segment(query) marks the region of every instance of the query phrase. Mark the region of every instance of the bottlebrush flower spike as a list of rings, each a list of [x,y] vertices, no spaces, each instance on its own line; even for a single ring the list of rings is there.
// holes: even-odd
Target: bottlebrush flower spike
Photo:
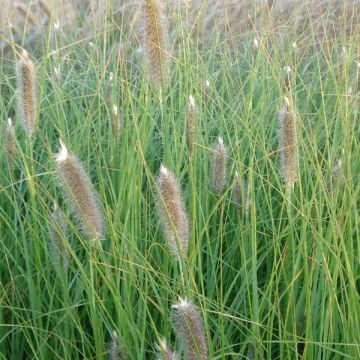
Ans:
[[[187,130],[187,144],[189,153],[189,157],[192,158],[194,150],[194,145],[196,133],[196,109],[195,100],[194,98],[191,94],[189,97],[189,101],[186,126]]]
[[[18,104],[20,112],[21,124],[29,138],[34,132],[36,128],[37,114],[38,103],[37,94],[37,77],[35,67],[26,50],[23,50],[17,65],[18,100]]]
[[[205,87],[204,92],[206,102],[208,99],[209,101],[211,91],[210,87],[210,83],[209,80],[206,80],[205,83]]]
[[[238,172],[236,170],[235,175],[235,180],[233,190],[233,198],[236,205],[238,209],[239,210],[242,206],[244,196],[243,191],[244,193],[243,184],[241,178]]]
[[[297,140],[295,116],[290,112],[289,107],[289,102],[286,98],[286,105],[282,106],[279,113],[279,132],[280,152],[281,170],[282,176],[289,190],[293,190],[295,184],[297,180],[298,174],[299,159],[298,158],[298,147]]]
[[[218,143],[213,153],[212,164],[212,174],[213,186],[215,194],[219,196],[223,190],[226,184],[227,160],[227,151],[222,138],[219,136]]]
[[[159,0],[143,0],[143,24],[142,33],[144,54],[151,80],[156,89],[166,88],[169,77],[169,60],[168,39],[167,41],[168,32],[163,6],[163,1]]]
[[[177,355],[168,345],[165,339],[162,339],[157,347],[158,351],[158,355],[157,360],[179,360],[179,359]]]
[[[179,259],[181,258],[185,258],[187,252],[189,240],[189,226],[187,213],[181,197],[181,190],[177,180],[174,175],[165,167],[161,164],[159,176],[157,180],[158,192],[158,199],[157,199],[159,215],[170,249],[175,257]]]
[[[116,140],[117,138],[117,141],[120,141],[121,132],[122,128],[122,120],[118,111],[118,107],[115,105],[113,105],[111,116],[112,118],[112,125],[113,135]]]
[[[55,203],[54,205],[52,215],[51,224],[52,240],[50,243],[50,254],[54,262],[58,267],[61,263],[66,273],[68,268],[69,262],[69,257],[68,252],[64,243],[64,238],[67,234],[67,225],[66,220],[63,213]]]
[[[17,151],[16,147],[16,143],[15,128],[12,122],[12,118],[8,118],[8,125],[6,131],[6,136],[5,140],[6,148],[6,152],[8,159],[8,164],[10,169],[14,168],[13,167],[13,161]]]
[[[81,165],[74,155],[70,154],[64,144],[60,141],[61,149],[56,157],[56,161],[60,175],[60,179],[62,187],[65,193],[65,198],[69,203],[74,213],[78,218],[82,231],[92,240],[96,239],[98,240],[102,238],[104,231],[104,223],[94,189],[90,179]]]
[[[208,355],[207,340],[202,317],[199,311],[192,302],[180,298],[178,303],[172,306],[175,311],[173,316],[175,328],[182,341],[183,346],[188,356],[188,360],[209,360]]]

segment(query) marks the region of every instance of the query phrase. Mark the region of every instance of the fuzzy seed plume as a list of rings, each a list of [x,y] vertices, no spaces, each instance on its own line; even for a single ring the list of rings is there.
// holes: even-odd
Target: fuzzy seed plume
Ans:
[[[99,240],[102,238],[104,231],[104,223],[95,192],[90,179],[82,166],[75,156],[69,153],[64,144],[60,141],[61,149],[55,158],[60,175],[59,180],[65,194],[65,198],[69,203],[80,224],[82,231],[92,240],[96,239]]]
[[[9,118],[6,130],[5,139],[6,153],[7,155],[9,168],[12,169],[14,164],[13,163],[17,150],[16,147],[16,141],[15,128],[14,126],[11,118]]]
[[[112,101],[113,83],[113,73],[111,72],[107,81],[105,91],[105,95],[106,103],[108,107],[111,107]]]
[[[177,355],[168,345],[165,339],[162,339],[157,346],[158,353],[157,358],[157,360],[179,360],[178,356]]]
[[[26,50],[23,51],[17,64],[17,72],[18,94],[18,104],[20,115],[21,124],[27,135],[31,137],[34,132],[36,128],[37,114],[38,103],[37,94],[37,77],[35,67]]]
[[[194,145],[196,133],[196,109],[195,100],[194,98],[191,94],[189,97],[189,103],[188,108],[186,125],[187,135],[187,143],[189,155],[190,158],[192,158],[194,150]]]
[[[175,329],[181,340],[185,351],[189,360],[207,360],[209,359],[208,355],[207,340],[202,317],[200,312],[192,302],[185,299],[180,298],[178,303],[172,306],[174,310],[173,318]]]
[[[115,105],[113,105],[112,112],[111,117],[112,115],[112,125],[113,135],[119,142],[122,128],[122,123],[121,118],[118,111],[118,107]]]
[[[279,136],[280,150],[281,172],[283,178],[289,190],[293,190],[295,184],[297,180],[298,174],[298,168],[299,164],[298,153],[297,137],[296,128],[296,122],[294,114],[290,111],[289,106],[289,101],[286,101],[286,105],[283,105],[280,110],[278,119],[279,121]]]
[[[113,335],[110,350],[110,360],[118,360],[120,359],[119,350],[119,339],[117,334],[116,331],[113,331]]]
[[[235,174],[235,178],[233,190],[233,199],[239,211],[241,207],[242,206],[244,194],[243,195],[244,189],[244,187],[239,173],[236,170]]]
[[[142,33],[144,54],[150,77],[152,83],[155,88],[158,89],[166,88],[169,78],[169,60],[168,39],[167,41],[168,32],[164,10],[164,2],[160,0],[143,0],[143,6]]]
[[[114,329],[112,336],[112,340],[109,347],[109,359],[112,360],[127,360],[128,356],[126,352],[124,347],[120,346],[119,337],[116,331]]]
[[[212,179],[215,195],[219,196],[223,190],[226,184],[227,166],[227,151],[223,139],[219,136],[218,142],[214,150],[212,160]]]
[[[61,75],[59,69],[56,67],[54,67],[53,70],[53,77],[55,82],[59,87],[61,84]]]
[[[180,186],[175,176],[172,172],[162,165],[157,179],[158,193],[157,205],[160,219],[171,251],[177,259],[185,258],[187,252],[189,240],[189,222],[187,213],[182,199]]]
[[[210,83],[209,80],[206,80],[205,82],[205,86],[204,93],[206,102],[208,99],[209,101],[210,95],[210,91],[211,91],[210,87]]]
[[[67,223],[64,215],[60,208],[54,203],[53,210],[51,216],[51,240],[52,240],[49,244],[51,258],[56,266],[62,265],[66,273],[67,272],[69,263],[69,257],[67,249],[64,240],[66,238],[68,229]]]

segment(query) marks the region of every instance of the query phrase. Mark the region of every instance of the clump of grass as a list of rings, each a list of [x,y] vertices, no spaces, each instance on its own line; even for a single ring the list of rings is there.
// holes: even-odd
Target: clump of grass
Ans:
[[[33,62],[30,58],[27,51],[23,50],[17,65],[18,98],[18,105],[20,114],[21,124],[29,138],[32,136],[36,128],[37,118],[38,99],[37,88],[37,76],[35,67]]]
[[[52,233],[50,245],[50,253],[53,261],[56,266],[62,265],[66,273],[68,269],[69,263],[69,257],[68,253],[64,240],[67,235],[68,229],[67,223],[64,215],[60,208],[54,203],[53,210],[51,216],[51,233]]]
[[[194,144],[196,133],[196,109],[195,100],[194,98],[191,94],[189,97],[189,102],[187,116],[186,121],[187,139],[187,143],[189,155],[190,158],[192,158],[194,151]]]
[[[188,249],[189,237],[189,225],[188,216],[182,199],[180,186],[175,176],[172,172],[162,165],[161,164],[159,175],[157,180],[158,192],[158,197],[157,202],[160,219],[171,251],[176,258],[185,258]]]
[[[279,136],[280,150],[281,172],[284,181],[286,185],[289,190],[293,190],[298,177],[298,161],[299,163],[298,154],[297,137],[296,126],[296,122],[295,115],[290,111],[290,107],[288,99],[286,99],[286,104],[282,106],[280,110],[278,119],[279,123]]]
[[[168,345],[165,339],[162,339],[157,346],[158,351],[157,360],[179,360],[178,356],[177,355]]]
[[[104,222],[93,186],[90,179],[82,166],[74,155],[70,154],[64,144],[61,141],[61,149],[56,158],[58,170],[61,176],[59,177],[60,183],[64,191],[65,198],[69,203],[74,213],[77,217],[81,226],[82,231],[91,239],[93,240],[102,238],[104,234]]]
[[[227,151],[223,139],[219,136],[218,141],[213,153],[212,160],[212,182],[215,195],[219,196],[223,191],[226,184],[227,168]]]
[[[208,360],[208,354],[207,339],[201,314],[194,304],[190,301],[180,298],[178,303],[172,306],[175,311],[173,317],[175,328],[182,342],[185,351],[189,359],[190,360]]]
[[[164,11],[164,2],[157,0],[144,0],[143,6],[142,27],[142,34],[143,50],[145,55],[145,59],[152,84],[157,89],[165,89],[169,80],[169,66],[168,31]]]

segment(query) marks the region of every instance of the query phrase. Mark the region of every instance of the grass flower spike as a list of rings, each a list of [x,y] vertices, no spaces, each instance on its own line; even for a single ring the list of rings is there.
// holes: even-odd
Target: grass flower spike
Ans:
[[[165,339],[162,339],[157,347],[158,349],[158,353],[157,360],[179,360],[179,359],[175,352],[173,352],[171,348],[168,345]]]
[[[244,193],[243,195],[244,188],[241,178],[238,172],[236,170],[235,175],[235,180],[233,190],[233,198],[238,210],[240,209],[242,205],[243,199]]]
[[[190,158],[192,158],[194,150],[194,144],[196,132],[196,111],[195,100],[194,98],[191,94],[189,97],[189,103],[187,117],[187,121],[186,125],[187,131],[187,143],[189,155]]]
[[[212,178],[214,191],[217,196],[219,196],[223,190],[226,184],[227,160],[227,151],[222,138],[220,136],[218,142],[213,154],[212,163]]]
[[[68,253],[66,247],[64,243],[64,238],[67,233],[67,225],[66,220],[63,213],[55,203],[54,205],[52,215],[51,223],[52,237],[52,242],[50,242],[50,253],[52,258],[55,265],[58,266],[62,264],[66,273],[68,268],[69,262],[69,258]]]
[[[295,184],[297,180],[298,174],[298,156],[297,141],[296,126],[294,114],[291,113],[289,109],[289,102],[286,97],[286,104],[280,109],[279,116],[279,132],[280,152],[281,170],[282,176],[289,190],[293,190]]]
[[[175,310],[174,315],[174,323],[176,330],[182,341],[183,346],[188,356],[188,360],[205,360],[209,359],[208,357],[207,340],[204,328],[202,316],[194,304],[190,301],[180,298],[178,303],[172,306]]]
[[[9,168],[13,168],[13,163],[14,157],[17,151],[16,147],[16,143],[15,128],[12,122],[11,118],[8,119],[8,124],[6,130],[5,144],[6,148],[6,152],[8,159]]]
[[[122,123],[121,118],[119,114],[118,107],[115,105],[113,105],[111,116],[112,120],[112,126],[113,134],[114,138],[120,141],[121,132],[122,128]]]
[[[34,132],[36,128],[37,114],[38,101],[37,96],[37,77],[35,67],[26,50],[23,50],[19,61],[17,67],[18,96],[18,103],[20,114],[21,124],[29,138]]]
[[[114,329],[112,336],[112,340],[109,346],[109,360],[126,360],[128,359],[128,355],[126,351],[124,346],[121,346],[119,341],[119,337],[116,331]]]
[[[159,176],[157,180],[158,192],[158,207],[160,219],[170,248],[173,254],[179,259],[185,257],[187,252],[189,240],[189,231],[188,216],[181,197],[181,189],[174,175],[165,167],[161,164]]]
[[[60,178],[62,186],[66,195],[65,197],[70,204],[74,213],[77,217],[84,233],[91,239],[99,239],[103,236],[104,230],[104,223],[102,215],[100,211],[99,206],[93,186],[90,179],[81,165],[74,155],[70,154],[64,144],[61,142],[61,149],[56,157],[56,161],[60,174]]]
[[[151,80],[155,88],[160,89],[167,86],[169,75],[169,55],[167,41],[168,32],[164,12],[162,0],[144,0],[143,9],[143,27],[142,32],[144,53]]]

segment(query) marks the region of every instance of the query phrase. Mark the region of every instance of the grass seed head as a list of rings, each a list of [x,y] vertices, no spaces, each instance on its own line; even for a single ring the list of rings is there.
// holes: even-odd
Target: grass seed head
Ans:
[[[188,356],[189,360],[208,360],[208,355],[207,340],[202,317],[200,312],[192,302],[185,299],[180,298],[178,303],[172,306],[174,310],[174,314],[173,317],[175,328],[182,342],[184,349]]]
[[[35,67],[26,50],[23,51],[17,64],[18,99],[18,103],[20,114],[21,124],[23,128],[30,139],[36,128],[37,114],[38,103],[37,92],[37,77]]]
[[[60,173],[60,182],[65,194],[65,198],[69,203],[81,226],[82,231],[92,240],[97,240],[101,239],[104,233],[104,224],[103,217],[101,213],[95,191],[90,179],[81,165],[74,155],[70,154],[64,144],[61,141],[61,149],[56,157],[56,161],[59,173]]]
[[[219,136],[218,142],[214,150],[212,161],[212,179],[215,195],[219,196],[223,190],[226,184],[227,166],[227,151],[223,139]]]
[[[113,105],[111,116],[112,118],[112,124],[113,136],[118,140],[116,141],[120,141],[121,132],[122,128],[122,120],[120,115],[118,111],[118,107],[115,105]]]
[[[244,185],[241,179],[241,177],[240,175],[236,170],[235,175],[233,191],[233,198],[238,210],[242,207],[244,196]]]
[[[8,158],[9,168],[13,168],[14,163],[13,165],[14,158],[17,152],[16,143],[15,127],[14,126],[11,118],[9,118],[6,130],[5,139],[6,153]]]
[[[151,81],[153,85],[156,89],[166,88],[169,78],[169,64],[168,35],[168,31],[166,23],[166,19],[164,14],[163,3],[161,0],[144,0],[143,7],[142,31],[143,46],[145,59],[148,69]]]
[[[158,352],[157,360],[179,360],[178,356],[177,355],[168,345],[165,339],[162,339],[157,346]]]
[[[188,216],[182,200],[180,186],[174,174],[161,164],[159,175],[157,180],[158,192],[158,197],[157,202],[160,219],[171,251],[177,259],[185,258],[187,252],[189,240],[189,225]]]
[[[298,177],[298,165],[299,161],[298,156],[298,148],[295,118],[294,114],[290,112],[289,107],[289,101],[287,101],[287,105],[282,106],[279,113],[279,136],[280,150],[281,172],[283,178],[289,190],[293,190],[293,189]]]
[[[69,257],[67,249],[64,243],[64,239],[66,238],[68,228],[67,223],[65,217],[63,213],[55,203],[53,209],[51,216],[51,226],[52,240],[49,245],[50,249],[50,254],[55,265],[58,266],[62,264],[65,271],[67,273],[69,262]]]
[[[117,333],[114,329],[112,336],[112,340],[110,344],[109,351],[109,359],[112,360],[127,360],[128,356],[124,346],[120,346],[119,338]]]

